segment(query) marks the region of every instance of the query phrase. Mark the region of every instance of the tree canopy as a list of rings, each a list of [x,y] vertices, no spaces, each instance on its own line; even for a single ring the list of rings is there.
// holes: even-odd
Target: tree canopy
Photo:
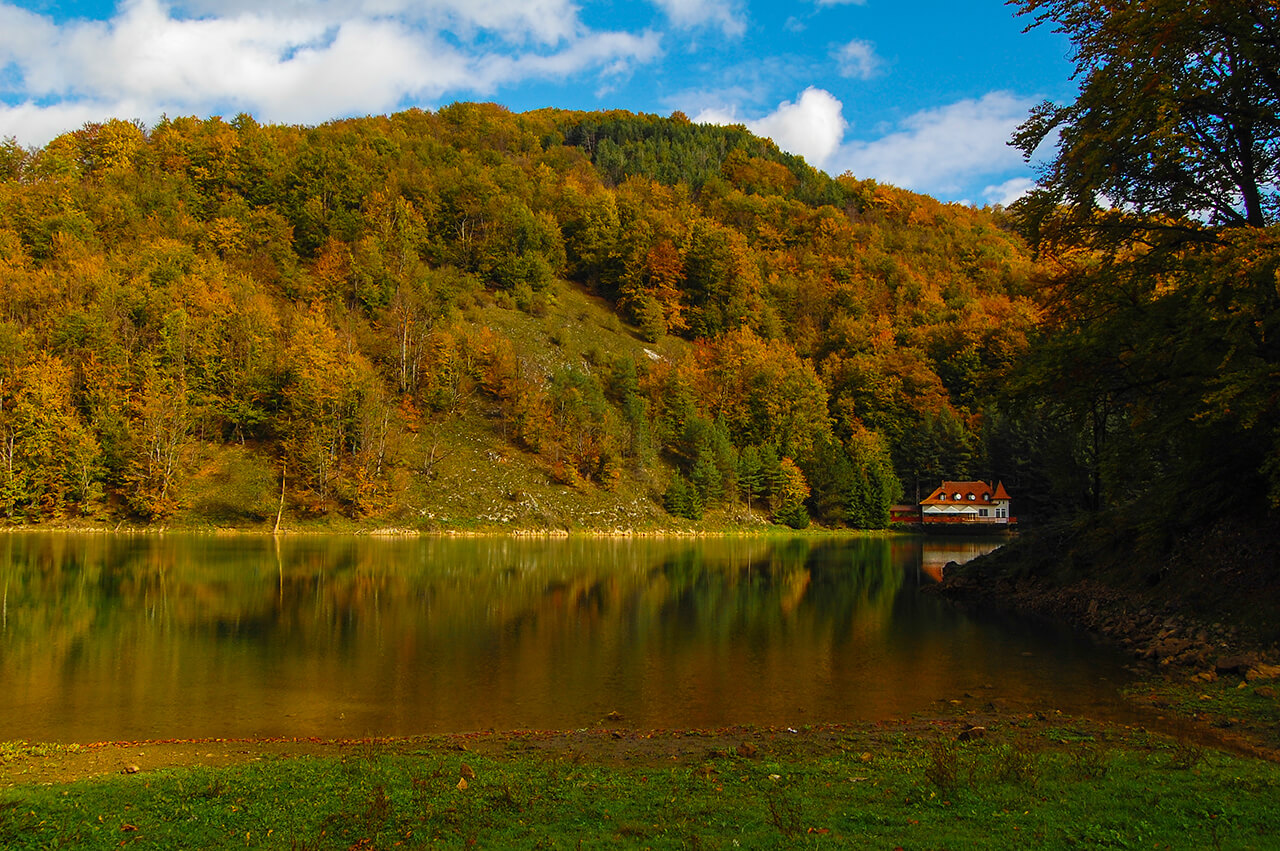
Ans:
[[[1032,18],[1032,26],[1051,26],[1071,37],[1080,91],[1073,104],[1042,103],[1019,129],[1014,140],[1027,157],[1056,136],[1056,154],[1039,181],[1044,211],[1061,204],[1082,215],[1107,207],[1144,216],[1165,216],[1223,226],[1266,226],[1280,216],[1280,7],[1271,0],[1142,0],[1101,3],[1094,0],[1017,0],[1020,14]]]
[[[1072,39],[1082,89],[1069,106],[1041,105],[1013,138],[1028,155],[1058,131],[1057,150],[1042,174],[1039,190],[1015,208],[1039,258],[1046,322],[1018,377],[1012,410],[1023,451],[1043,458],[1040,473],[1074,495],[1076,504],[1095,509],[1141,504],[1150,527],[1169,530],[1210,517],[1280,505],[1280,273],[1277,194],[1280,190],[1280,5],[1262,0],[1153,0],[1100,3],[1089,0],[1018,0],[1035,25],[1053,25]]]
[[[848,175],[832,178],[743,129],[693,125],[686,118],[544,110],[518,115],[492,104],[455,104],[435,112],[418,110],[307,127],[261,125],[252,118],[170,118],[151,128],[123,120],[90,124],[34,150],[0,146],[0,512],[17,523],[69,517],[163,519],[189,511],[197,492],[225,492],[215,510],[245,521],[275,515],[283,478],[287,509],[300,515],[425,520],[445,496],[432,484],[445,458],[485,445],[486,463],[525,469],[523,480],[578,494],[580,504],[635,497],[689,516],[709,510],[764,512],[779,522],[883,525],[900,486],[943,475],[991,475],[988,426],[999,375],[1022,357],[1040,311],[1027,295],[1030,261],[1022,241],[998,213],[951,205]],[[468,510],[506,517],[524,489],[493,487]]]

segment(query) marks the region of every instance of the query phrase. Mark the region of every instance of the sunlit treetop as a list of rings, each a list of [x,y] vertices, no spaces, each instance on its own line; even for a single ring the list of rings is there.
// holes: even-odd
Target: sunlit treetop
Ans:
[[[1040,174],[1041,210],[1063,205],[1087,216],[1104,206],[1141,215],[1160,214],[1200,221],[1213,227],[1264,226],[1280,219],[1280,3],[1270,0],[1014,0],[1032,27],[1048,26],[1070,37],[1080,94],[1072,104],[1041,103],[1015,135],[1014,142],[1028,158],[1043,143],[1056,142],[1056,154]]]

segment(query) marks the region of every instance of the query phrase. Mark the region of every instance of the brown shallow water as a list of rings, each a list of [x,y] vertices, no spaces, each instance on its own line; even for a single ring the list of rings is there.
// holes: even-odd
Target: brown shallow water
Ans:
[[[989,550],[995,542],[909,539],[554,539],[377,539],[365,537],[259,538],[182,535],[101,535],[11,533],[0,537],[0,739],[67,742],[218,737],[419,735],[493,729],[575,729],[591,727],[611,714],[641,728],[693,728],[743,724],[795,726],[908,717],[952,700],[997,702],[1121,719],[1130,713],[1116,691],[1128,678],[1120,656],[1082,637],[1041,623],[974,615],[920,592],[940,564]]]

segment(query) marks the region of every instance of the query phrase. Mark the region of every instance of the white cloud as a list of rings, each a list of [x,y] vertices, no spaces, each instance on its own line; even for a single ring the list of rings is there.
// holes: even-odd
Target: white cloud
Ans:
[[[22,144],[43,144],[57,134],[112,115],[154,121],[162,114],[204,114],[249,111],[265,122],[314,123],[345,115],[390,111],[407,101],[435,100],[451,92],[488,93],[501,84],[532,79],[562,79],[589,72],[611,78],[661,54],[658,35],[589,31],[581,25],[571,0],[385,0],[274,4],[265,12],[243,0],[191,0],[186,8],[206,17],[177,17],[159,0],[127,0],[109,22],[77,20],[64,24],[0,3],[0,79],[25,102],[0,104],[0,135],[14,135]],[[444,32],[421,22],[425,15],[486,31],[468,43],[456,28]]]
[[[871,178],[903,187],[945,195],[958,193],[975,179],[1025,168],[1019,153],[1006,144],[1014,130],[1025,118],[1034,101],[1005,92],[993,92],[982,97],[919,112],[901,122],[901,129],[876,139],[846,143],[832,158],[832,165],[862,178]]]
[[[746,23],[733,0],[651,0],[665,12],[672,23],[679,27],[688,29],[706,26],[718,27],[726,36],[740,36],[745,32]]]
[[[841,102],[825,90],[809,86],[794,103],[785,100],[772,113],[753,121],[742,121],[732,109],[706,109],[699,113],[694,120],[700,123],[727,124],[743,124],[754,133],[772,139],[781,149],[804,157],[810,164],[821,167],[840,145],[847,123],[843,117]]]
[[[849,78],[864,79],[869,79],[875,75],[879,69],[880,61],[871,42],[855,39],[837,49],[833,54],[837,62],[841,76]]]
[[[754,133],[772,138],[783,150],[803,156],[812,164],[833,174],[849,171],[857,177],[868,178],[944,198],[954,198],[983,186],[982,195],[989,203],[1010,204],[1033,186],[1020,154],[1006,143],[1035,101],[1004,92],[993,92],[979,99],[964,100],[942,107],[918,112],[900,122],[899,128],[871,140],[844,140],[848,126],[841,101],[825,90],[810,86],[795,103],[783,102],[776,110],[756,120],[742,119],[734,107],[705,108],[696,114],[695,122],[744,125]]]
[[[478,75],[471,80],[472,86],[482,91],[490,91],[497,85],[530,77],[555,78],[568,76],[585,68],[599,68],[603,75],[625,74],[634,63],[655,58],[661,53],[660,40],[656,33],[648,32],[638,35],[610,32],[590,34],[577,40],[558,53],[515,55],[494,54],[477,64]]]
[[[89,122],[103,122],[112,118],[122,118],[128,120],[141,117],[144,113],[135,102],[121,101],[109,103],[84,101],[47,106],[25,103],[12,106],[0,102],[0,138],[14,136],[23,145],[42,144],[68,130],[78,128]],[[166,111],[162,108],[157,115]],[[152,108],[148,104],[147,113]]]
[[[173,8],[195,17],[229,17],[262,12],[266,7],[275,15],[292,19],[309,18],[328,21],[361,18],[392,18],[424,24],[431,29],[452,32],[466,38],[476,29],[496,32],[511,40],[531,40],[546,44],[552,44],[573,37],[581,28],[574,0],[317,0],[276,0],[268,5],[256,0],[173,0]]]
[[[988,203],[1001,205],[1006,207],[1023,197],[1035,187],[1036,183],[1033,179],[1022,177],[1010,179],[998,184],[987,186],[983,191],[983,195]]]
[[[812,164],[821,166],[838,147],[847,126],[842,114],[842,103],[825,90],[810,87],[804,91],[795,103],[783,102],[774,112],[750,125],[754,133],[771,138],[780,148],[803,156]]]

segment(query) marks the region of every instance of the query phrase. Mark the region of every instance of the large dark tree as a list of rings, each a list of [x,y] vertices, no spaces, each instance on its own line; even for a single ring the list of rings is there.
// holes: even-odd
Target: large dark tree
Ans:
[[[1280,214],[1280,5],[1273,0],[1014,0],[1034,26],[1049,25],[1071,37],[1080,93],[1072,105],[1041,104],[1018,130],[1014,142],[1028,157],[1057,132],[1057,154],[1042,175],[1043,210],[1067,208],[1079,214],[1092,213],[1102,204],[1141,215],[1156,214],[1227,226],[1266,226]]]
[[[1073,443],[1080,474],[1058,478],[1086,484],[1085,503],[1095,509],[1138,502],[1160,523],[1206,516],[1280,502],[1280,256],[1276,223],[1280,211],[1280,2],[1262,0],[1015,0],[1034,25],[1051,25],[1071,37],[1081,87],[1078,99],[1066,106],[1041,104],[1013,139],[1028,156],[1057,131],[1057,151],[1042,173],[1038,190],[1017,209],[1046,271],[1047,335],[1023,371],[1022,412],[1035,408],[1054,417],[1054,433]]]

